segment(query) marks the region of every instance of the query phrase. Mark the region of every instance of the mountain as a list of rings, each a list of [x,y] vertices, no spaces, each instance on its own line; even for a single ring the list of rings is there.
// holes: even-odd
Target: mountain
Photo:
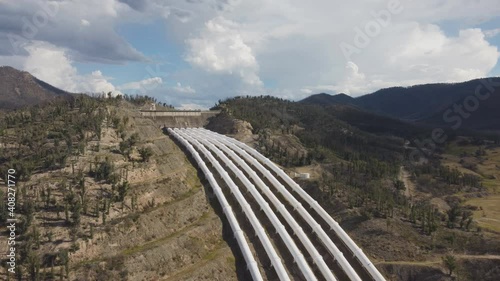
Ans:
[[[355,104],[355,99],[352,97],[342,93],[341,94],[333,95],[334,96],[324,93],[319,93],[321,94],[313,95],[301,101],[302,103],[311,104],[324,104],[322,105],[331,104]]]
[[[311,104],[303,104],[268,96],[262,97],[230,98],[222,102],[214,108],[219,110],[233,118],[246,121],[250,123],[254,133],[262,137],[261,141],[269,141],[266,137],[270,132],[286,135],[294,135],[304,146],[317,149],[317,153],[310,154],[311,157],[322,159],[324,154],[319,147],[331,149],[338,155],[351,159],[360,157],[389,160],[395,163],[402,158],[403,138],[410,138],[418,134],[418,130],[408,132],[414,125],[405,123],[399,120],[390,120],[394,123],[387,122],[390,118],[384,116],[381,120],[374,114],[369,113],[370,118],[359,118],[358,110],[341,105],[337,109]],[[272,160],[286,166],[293,162],[301,161],[299,152],[293,151],[291,144],[283,144],[279,146],[287,147],[288,155],[277,145],[269,149],[269,153],[274,155]],[[387,124],[397,124],[397,127],[404,128],[407,132],[393,132],[396,134],[390,134],[386,129]],[[367,131],[362,130],[369,127]]]
[[[500,105],[500,77],[472,80],[467,82],[451,84],[430,84],[407,87],[396,87],[379,90],[373,93],[355,98],[347,97],[343,94],[337,95],[318,94],[309,97],[299,102],[306,104],[316,104],[325,106],[336,104],[343,104],[352,105],[371,112],[409,121],[430,125],[449,126],[458,124],[457,115],[459,110],[455,105],[464,107],[466,102],[470,103],[469,109],[474,108],[477,100],[479,110],[463,115],[461,127],[465,129],[488,130],[500,130],[500,113],[497,109]],[[482,100],[475,96],[477,88],[481,86],[480,95],[490,95],[487,99]],[[453,110],[444,117],[443,116],[449,109]]]
[[[351,105],[339,104],[332,104],[324,107],[332,116],[336,118],[360,129],[367,132],[378,134],[393,135],[406,138],[411,138],[421,134],[425,134],[428,130],[425,126],[420,126],[411,122],[391,117],[370,112]]]
[[[49,102],[61,97],[66,98],[72,98],[71,94],[55,87],[45,82],[38,79],[27,72],[18,70],[9,66],[2,66],[0,69],[0,110],[4,109],[8,110],[17,109],[25,106],[39,104]]]

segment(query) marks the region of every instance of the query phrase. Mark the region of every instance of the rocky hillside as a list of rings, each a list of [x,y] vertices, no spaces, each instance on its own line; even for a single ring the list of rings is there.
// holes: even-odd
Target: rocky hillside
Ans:
[[[27,72],[17,70],[17,69],[7,66],[2,66],[0,69],[0,110],[7,109],[7,110],[20,108],[28,105],[32,105],[50,102],[58,98],[73,98],[70,94],[64,91],[50,85],[38,79]]]
[[[233,280],[244,273],[230,234],[226,233],[227,227],[219,215],[219,210],[210,190],[200,178],[197,171],[181,149],[150,120],[141,118],[136,108],[129,103],[121,100],[94,101],[85,99],[76,103],[73,109],[67,108],[60,117],[51,110],[59,111],[66,107],[38,109],[37,113],[20,112],[35,126],[41,122],[46,124],[31,136],[35,143],[24,143],[15,136],[27,127],[11,115],[0,147],[3,156],[0,165],[3,169],[13,167],[23,174],[17,188],[18,192],[17,203],[21,229],[17,238],[20,244],[18,269],[24,280],[35,277],[42,280]],[[6,249],[6,229],[2,225],[0,247]],[[85,118],[100,120],[89,127],[84,126]],[[58,157],[53,161],[45,154],[50,150]],[[6,280],[6,270],[1,267],[0,280]],[[64,138],[64,131],[70,131],[70,138]],[[38,147],[34,153],[28,146]]]

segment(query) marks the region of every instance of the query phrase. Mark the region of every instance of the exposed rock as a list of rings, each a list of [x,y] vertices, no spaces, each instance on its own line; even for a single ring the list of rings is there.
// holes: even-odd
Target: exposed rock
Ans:
[[[253,130],[252,126],[249,122],[232,118],[226,115],[221,114],[217,116],[210,119],[208,124],[207,124],[206,128],[212,131],[222,134],[231,135],[235,138],[243,142],[248,143],[253,141]]]

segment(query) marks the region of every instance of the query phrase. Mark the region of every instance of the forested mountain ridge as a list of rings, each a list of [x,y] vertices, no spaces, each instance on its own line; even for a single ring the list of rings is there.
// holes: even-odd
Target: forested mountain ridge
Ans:
[[[339,110],[332,110],[316,105],[306,105],[268,96],[259,97],[233,98],[222,102],[214,109],[219,109],[235,118],[250,122],[256,134],[265,135],[267,130],[295,135],[307,146],[319,148],[324,147],[334,151],[346,159],[355,159],[369,155],[380,153],[376,158],[390,159],[397,161],[402,161],[402,156],[403,139],[390,136],[376,135],[359,129],[355,126],[343,121],[337,115],[349,120],[348,114]],[[317,157],[322,157],[320,152]]]
[[[450,126],[450,119],[459,112],[455,105],[465,108],[479,108],[469,117],[466,111],[462,128],[467,129],[490,130],[500,130],[500,114],[497,109],[500,105],[500,78],[494,77],[483,79],[477,79],[461,83],[447,84],[442,83],[419,85],[408,87],[395,87],[379,90],[373,93],[354,98],[341,94],[337,95],[319,94],[309,97],[299,102],[309,104],[316,104],[325,106],[335,104],[351,105],[378,114],[429,125]],[[445,112],[452,109],[452,113]]]

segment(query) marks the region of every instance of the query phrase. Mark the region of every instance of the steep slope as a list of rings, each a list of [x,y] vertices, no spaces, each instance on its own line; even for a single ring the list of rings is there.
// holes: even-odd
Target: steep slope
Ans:
[[[7,66],[2,66],[0,69],[0,109],[6,109],[8,110],[20,108],[28,105],[32,105],[49,102],[54,100],[57,98],[71,98],[70,94],[62,90],[48,84],[36,78],[27,72],[17,70],[17,69]]]
[[[136,107],[120,99],[95,99],[79,96],[73,109],[63,102],[8,113],[0,123],[7,125],[0,140],[0,170],[3,179],[7,168],[16,168],[18,196],[16,214],[19,220],[18,241],[33,241],[23,245],[18,255],[19,260],[16,266],[24,280],[208,280],[234,280],[245,272],[224,220],[209,187],[178,145],[161,131],[153,120],[142,118]],[[7,248],[6,229],[4,224],[0,228],[0,248]],[[0,195],[0,217],[5,220],[5,192]],[[6,267],[0,267],[0,280],[6,280]],[[34,267],[38,267],[38,271],[29,271]],[[5,186],[5,182],[0,179],[0,185]]]
[[[333,116],[343,121],[364,131],[372,133],[398,136],[410,139],[420,134],[428,132],[428,128],[416,125],[407,121],[370,112],[362,109],[358,107],[349,105],[336,104],[326,106],[325,109]]]
[[[450,105],[444,110],[418,121],[421,123],[428,124],[435,126],[439,126],[443,128],[450,128],[454,127],[466,129],[492,131],[500,131],[500,113],[498,109],[500,106],[500,87],[491,93],[487,99],[477,103],[477,109],[469,111],[468,109],[474,109],[475,106],[473,100],[472,102],[466,97],[455,102],[456,105],[461,107],[464,109],[465,115],[462,116],[460,112],[456,109],[454,105]],[[485,95],[488,92],[484,92]]]
[[[457,92],[455,85],[439,84],[421,85],[405,88],[399,87],[383,89],[371,94],[360,97],[356,99],[356,104],[367,110],[407,120],[418,120],[437,112],[444,110],[449,105],[460,99],[461,96],[469,93],[473,93],[473,89],[465,88],[463,92]]]
[[[455,110],[454,105],[463,105],[466,98],[474,96],[478,87],[482,87],[480,94],[487,95],[488,92],[491,96],[484,101],[480,100],[480,110],[474,113],[472,117],[463,123],[463,128],[467,129],[494,130],[500,130],[500,114],[497,109],[500,105],[500,78],[496,77],[493,78],[472,80],[467,82],[451,84],[433,84],[419,85],[408,87],[397,87],[382,89],[373,93],[355,98],[350,98],[343,95],[333,95],[322,94],[314,95],[299,102],[306,104],[315,104],[325,106],[335,104],[353,105],[357,107],[380,115],[384,115],[409,121],[414,121],[425,124],[434,125],[447,125],[443,118],[443,114],[449,109]]]

